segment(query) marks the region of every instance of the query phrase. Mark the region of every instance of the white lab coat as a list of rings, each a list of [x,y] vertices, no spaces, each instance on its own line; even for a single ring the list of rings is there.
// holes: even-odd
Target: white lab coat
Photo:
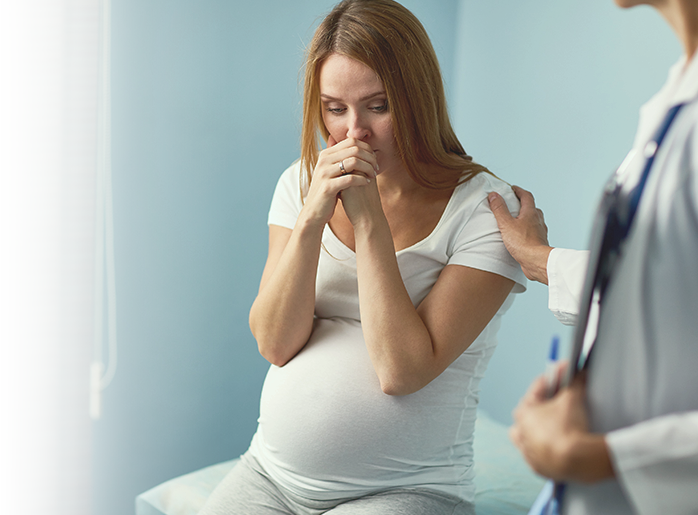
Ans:
[[[693,58],[684,71],[685,57],[671,69],[667,83],[641,110],[639,128],[623,181],[632,187],[641,173],[644,147],[662,121],[669,108],[681,102],[688,102],[675,120],[658,152],[625,249],[603,303],[597,343],[592,354],[587,387],[591,431],[605,433],[617,478],[592,485],[569,484],[565,496],[563,514],[608,514],[671,515],[698,514],[698,59]],[[588,252],[556,249],[551,252],[548,263],[549,307],[564,324],[575,323]]]

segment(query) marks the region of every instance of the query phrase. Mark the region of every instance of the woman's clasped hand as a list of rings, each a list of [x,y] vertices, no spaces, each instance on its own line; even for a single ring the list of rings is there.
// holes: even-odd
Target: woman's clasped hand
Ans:
[[[373,205],[380,202],[375,179],[379,170],[376,155],[370,145],[363,141],[352,138],[347,138],[337,142],[330,134],[327,144],[327,148],[320,152],[317,164],[312,174],[312,181],[305,201],[306,209],[312,210],[318,223],[324,225],[330,221],[334,213],[338,199],[342,199],[346,211],[348,201],[350,206],[356,205],[355,210],[350,208],[347,214],[352,221],[360,216],[361,208],[360,196],[373,195],[375,201],[362,203],[364,206]],[[349,212],[355,213],[353,220]],[[360,192],[351,190],[365,190]]]

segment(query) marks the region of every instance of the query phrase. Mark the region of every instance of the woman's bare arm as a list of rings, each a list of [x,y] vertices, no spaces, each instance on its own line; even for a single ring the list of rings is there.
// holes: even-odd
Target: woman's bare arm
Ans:
[[[447,265],[429,294],[415,310],[400,275],[391,239],[378,236],[370,232],[357,231],[356,243],[362,325],[367,346],[384,392],[393,395],[410,394],[424,387],[439,375],[470,346],[496,313],[512,289],[514,282],[496,274],[458,265]]]
[[[251,330],[257,341],[260,352],[269,362],[278,366],[283,366],[300,351],[309,339],[313,327],[316,277],[323,229],[333,215],[340,192],[348,188],[359,190],[371,182],[367,179],[375,177],[376,160],[372,150],[366,143],[352,139],[347,139],[338,144],[330,139],[330,146],[320,153],[305,203],[292,230],[271,225],[269,231],[269,251],[258,293],[250,311],[249,320]],[[351,174],[343,174],[337,163],[345,161],[351,168]]]

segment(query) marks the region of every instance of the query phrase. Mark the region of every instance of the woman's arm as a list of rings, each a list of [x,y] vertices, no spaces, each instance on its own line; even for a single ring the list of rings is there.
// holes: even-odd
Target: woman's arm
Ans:
[[[315,296],[315,281],[322,231],[322,227],[318,228],[299,217],[293,230],[273,225],[269,226],[269,251],[262,277],[258,294],[250,310],[249,321],[251,330],[257,341],[260,354],[272,364],[283,366],[305,345],[311,333],[313,324]]]
[[[384,392],[393,395],[405,395],[421,389],[443,372],[477,337],[496,313],[510,292],[514,284],[511,280],[495,274],[459,265],[447,265],[427,297],[415,308],[404,285],[398,266],[389,226],[380,208],[380,199],[375,188],[369,187],[359,193],[363,198],[357,203],[351,191],[343,192],[342,197],[345,209],[354,226],[360,306],[363,330],[369,353]],[[372,214],[357,216],[358,211]]]
[[[300,351],[309,339],[313,326],[315,298],[315,285],[323,228],[333,215],[339,193],[347,188],[359,189],[368,184],[367,177],[374,177],[375,156],[369,146],[356,140],[348,139],[321,152],[305,202],[293,229],[271,225],[269,231],[269,251],[258,293],[250,311],[249,320],[251,330],[257,341],[260,353],[272,364],[283,366]],[[342,175],[338,163],[344,160],[352,165],[352,174]]]
[[[459,356],[467,349],[493,317],[512,289],[514,282],[499,275],[459,265],[447,265],[429,294],[415,309],[402,281],[390,238],[372,237],[367,232],[357,236],[356,242],[359,291],[363,330],[371,358],[385,393],[393,395],[404,395],[418,391],[438,376]]]

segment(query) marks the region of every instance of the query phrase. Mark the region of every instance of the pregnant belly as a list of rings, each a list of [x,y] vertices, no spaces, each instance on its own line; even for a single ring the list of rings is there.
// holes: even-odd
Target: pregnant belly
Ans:
[[[320,319],[307,346],[284,367],[270,369],[263,388],[259,423],[266,450],[277,464],[288,472],[301,477],[332,481],[339,478],[357,481],[407,474],[437,464],[441,457],[447,463],[462,410],[462,400],[451,406],[445,398],[434,398],[434,383],[417,393],[402,397],[389,396],[383,393],[367,352],[359,322],[340,319]]]

